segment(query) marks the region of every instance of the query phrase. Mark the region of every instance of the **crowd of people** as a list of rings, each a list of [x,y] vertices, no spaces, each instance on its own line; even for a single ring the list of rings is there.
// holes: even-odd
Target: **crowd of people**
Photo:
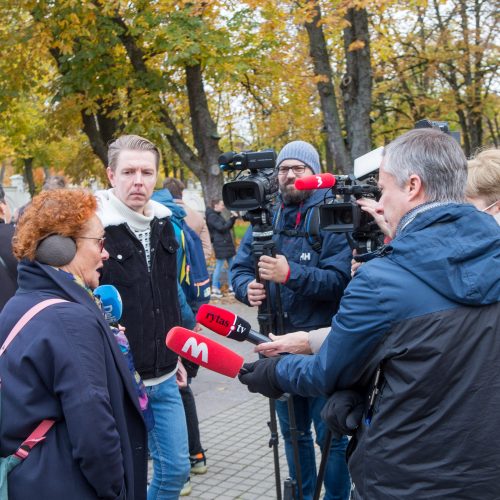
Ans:
[[[283,327],[269,335],[272,341],[255,347],[262,359],[245,365],[239,380],[251,390],[275,399],[291,479],[301,478],[295,495],[312,500],[317,476],[312,425],[318,445],[325,453],[324,499],[439,498],[497,498],[499,444],[494,423],[500,407],[500,334],[498,325],[500,288],[500,149],[483,150],[468,162],[456,141],[439,130],[423,129],[405,133],[385,147],[379,174],[380,201],[359,200],[362,209],[372,215],[386,235],[386,244],[362,264],[355,260],[345,235],[320,230],[317,241],[311,241],[305,226],[307,210],[323,202],[324,192],[296,190],[294,180],[321,172],[320,156],[312,145],[298,140],[284,145],[275,163],[280,197],[273,209],[273,237],[276,254],[261,256],[256,266],[252,252],[252,226],[236,251],[231,231],[238,214],[223,217],[224,201],[213,199],[205,218],[182,202],[183,183],[173,178],[165,178],[162,189],[155,192],[161,161],[160,149],[149,140],[135,135],[120,136],[109,145],[107,174],[111,188],[93,194],[81,188],[67,188],[62,178],[47,179],[42,192],[18,213],[14,224],[2,189],[0,193],[0,405],[0,493],[11,499],[174,499],[191,492],[190,473],[206,473],[207,462],[200,435],[195,400],[190,384],[198,369],[166,347],[164,334],[178,324],[198,332],[195,316],[199,305],[186,298],[181,275],[187,252],[183,230],[186,224],[199,236],[206,260],[215,252],[216,263],[212,278],[213,297],[222,298],[221,270],[227,262],[228,291],[252,308],[271,304],[273,323]],[[124,309],[117,325],[107,319],[105,305],[93,291],[100,285],[112,285],[118,291]],[[151,482],[147,481],[148,454],[154,466]],[[291,429],[290,408],[294,411],[296,429]]]

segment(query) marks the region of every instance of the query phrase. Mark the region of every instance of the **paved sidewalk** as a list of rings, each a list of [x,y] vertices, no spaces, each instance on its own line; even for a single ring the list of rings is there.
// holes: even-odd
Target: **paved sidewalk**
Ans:
[[[261,395],[251,393],[236,379],[229,378],[201,368],[191,387],[195,395],[198,412],[202,445],[206,450],[208,470],[204,475],[191,475],[192,491],[186,500],[271,500],[276,498],[273,449],[269,447],[270,432],[267,423],[270,417],[269,400]],[[223,299],[212,301],[213,305],[228,309],[249,321],[254,329],[258,330],[256,319],[256,309],[245,306],[230,296]],[[239,353],[248,361],[257,360],[252,343],[227,339],[205,329],[202,333]],[[284,443],[280,433],[279,442],[281,485],[288,476],[288,469],[284,453]],[[317,463],[319,468],[320,456],[319,447],[317,447]]]
[[[269,417],[269,404],[267,399],[258,395],[253,395],[249,400],[204,420],[200,425],[203,444],[207,449],[207,461],[209,468],[205,475],[192,475],[193,490],[189,498],[204,500],[231,500],[235,499],[250,500],[276,498],[273,450],[268,446],[270,434],[267,424]],[[283,442],[279,445],[282,481],[288,474],[284,453]]]

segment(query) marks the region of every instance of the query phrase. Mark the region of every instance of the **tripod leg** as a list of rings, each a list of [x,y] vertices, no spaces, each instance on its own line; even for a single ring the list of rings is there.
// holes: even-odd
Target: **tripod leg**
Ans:
[[[299,451],[298,438],[297,436],[298,432],[296,422],[293,400],[293,396],[290,395],[287,400],[289,420],[289,428],[291,440],[293,448],[294,459],[296,475],[298,494],[299,500],[303,500],[302,480],[301,473],[301,468],[299,455]]]
[[[327,462],[329,458],[329,454],[332,442],[333,437],[332,433],[329,429],[326,433],[324,446],[322,452],[322,456],[319,470],[318,474],[314,493],[313,500],[319,500],[321,492]]]
[[[275,399],[269,399],[270,415],[270,420],[268,423],[269,429],[270,427],[271,437],[269,443],[269,447],[273,447],[274,463],[275,474],[276,488],[276,496],[277,500],[282,500],[281,483],[280,471],[279,454],[279,450],[278,445],[279,439],[278,435],[276,414],[275,403]]]

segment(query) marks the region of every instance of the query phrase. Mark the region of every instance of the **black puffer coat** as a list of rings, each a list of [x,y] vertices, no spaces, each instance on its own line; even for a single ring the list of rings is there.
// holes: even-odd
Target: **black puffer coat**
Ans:
[[[17,288],[17,261],[12,252],[12,239],[14,232],[14,226],[10,225],[11,224],[0,223],[0,283],[2,284],[0,288],[0,311],[1,311],[6,302],[14,295]]]
[[[233,257],[236,253],[231,231],[237,217],[232,216],[228,221],[220,213],[211,208],[206,209],[206,221],[210,234],[215,254],[216,259],[227,259]]]

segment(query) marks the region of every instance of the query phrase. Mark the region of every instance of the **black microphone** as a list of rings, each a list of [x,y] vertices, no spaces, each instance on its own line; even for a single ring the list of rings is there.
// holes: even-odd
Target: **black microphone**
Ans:
[[[252,329],[250,324],[246,320],[227,310],[208,304],[204,304],[200,308],[196,316],[196,321],[218,334],[237,341],[241,342],[245,340],[257,345],[266,342],[272,342],[268,337]]]

